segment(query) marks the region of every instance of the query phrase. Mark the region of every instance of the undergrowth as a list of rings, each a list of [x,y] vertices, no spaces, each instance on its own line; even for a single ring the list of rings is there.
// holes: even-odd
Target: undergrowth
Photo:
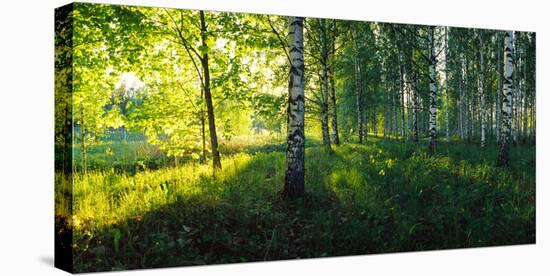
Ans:
[[[491,146],[481,153],[478,145],[455,143],[441,143],[436,154],[426,154],[427,145],[371,138],[365,145],[347,144],[335,147],[333,153],[327,153],[322,147],[314,145],[306,149],[306,197],[295,200],[281,200],[280,193],[284,179],[284,148],[266,145],[267,150],[242,151],[222,158],[222,169],[213,175],[210,165],[191,162],[175,167],[147,169],[130,174],[113,170],[98,170],[75,176],[73,189],[74,201],[71,223],[74,230],[75,271],[95,271],[270,260],[391,252],[517,244],[535,242],[535,153],[533,147],[515,146],[512,151],[512,164],[509,169],[494,167],[498,149]],[[57,201],[58,209],[68,208],[66,203]],[[62,193],[65,186],[59,184],[57,192]]]

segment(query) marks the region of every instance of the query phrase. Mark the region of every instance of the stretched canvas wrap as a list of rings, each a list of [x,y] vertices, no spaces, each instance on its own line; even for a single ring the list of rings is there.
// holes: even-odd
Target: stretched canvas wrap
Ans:
[[[55,266],[70,272],[87,272],[263,261],[535,243],[535,63],[535,33],[527,32],[416,25],[145,7],[75,3],[55,10]]]

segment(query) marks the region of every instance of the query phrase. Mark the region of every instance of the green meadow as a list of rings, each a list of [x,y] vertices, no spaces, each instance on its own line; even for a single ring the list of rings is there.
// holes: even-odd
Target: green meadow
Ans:
[[[290,201],[281,198],[281,184],[284,179],[284,146],[253,145],[235,154],[223,154],[222,170],[213,175],[210,166],[196,162],[151,169],[143,166],[144,153],[153,149],[144,149],[142,143],[112,144],[91,149],[104,166],[86,175],[75,174],[73,190],[74,204],[73,214],[75,267],[77,271],[125,269],[303,258],[359,254],[533,243],[535,239],[535,152],[528,147],[520,146],[512,150],[513,163],[509,172],[495,166],[497,150],[480,152],[476,145],[455,142],[441,145],[437,153],[431,156],[416,143],[370,137],[365,145],[347,144],[335,147],[333,153],[326,153],[320,145],[313,143],[306,147],[306,197]],[[119,163],[104,151],[107,146],[116,152],[127,172],[110,169],[110,162]]]

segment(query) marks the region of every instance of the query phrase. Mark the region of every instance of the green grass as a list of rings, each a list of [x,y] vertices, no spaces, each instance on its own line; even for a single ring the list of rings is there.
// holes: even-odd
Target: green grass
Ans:
[[[306,197],[295,200],[280,199],[284,175],[284,153],[276,146],[264,145],[268,150],[245,150],[222,159],[223,169],[213,177],[210,166],[197,163],[189,163],[176,167],[139,171],[131,175],[113,170],[94,171],[85,176],[76,175],[74,186],[74,215],[71,220],[74,230],[75,271],[95,271],[299,258],[390,252],[530,243],[535,242],[535,152],[533,146],[516,146],[512,148],[512,165],[509,169],[495,168],[497,147],[489,147],[482,153],[478,145],[454,143],[439,145],[437,155],[426,154],[427,144],[369,139],[366,145],[348,144],[336,147],[334,153],[328,155],[321,147],[313,145],[306,150]],[[60,208],[64,208],[64,202],[56,202]]]

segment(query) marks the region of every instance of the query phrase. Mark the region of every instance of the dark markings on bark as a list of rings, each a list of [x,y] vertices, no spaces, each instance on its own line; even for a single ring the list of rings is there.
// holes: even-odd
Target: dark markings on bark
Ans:
[[[287,166],[285,174],[285,180],[283,192],[283,196],[293,198],[303,196],[305,190],[304,185],[304,169],[305,147],[304,124],[304,113],[305,109],[304,94],[304,76],[303,37],[302,23],[303,19],[298,17],[289,17],[287,42],[290,50],[289,55],[290,55],[289,84],[288,83],[289,90],[287,111],[288,117],[287,127],[288,133],[287,139],[286,160]]]

